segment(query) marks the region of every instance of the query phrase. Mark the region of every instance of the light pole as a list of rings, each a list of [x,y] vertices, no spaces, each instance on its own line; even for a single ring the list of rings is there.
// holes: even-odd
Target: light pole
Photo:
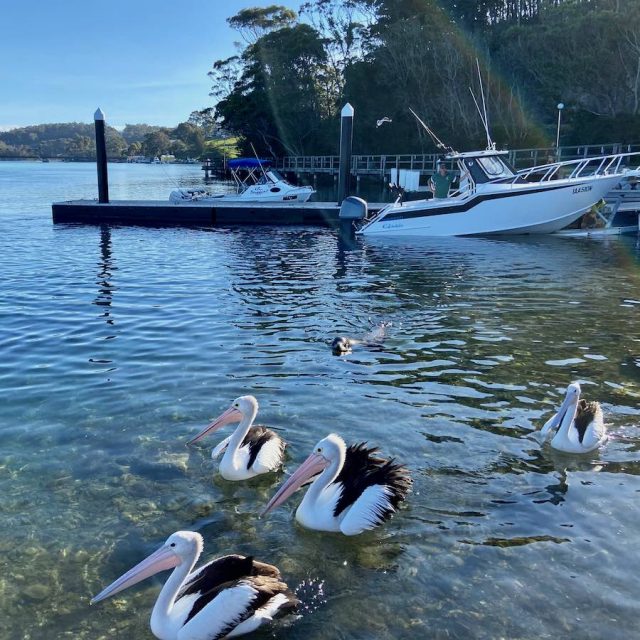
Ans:
[[[561,113],[565,105],[561,102],[557,104],[558,114],[557,128],[556,141],[556,154],[559,154],[559,141],[560,133],[561,117]]]

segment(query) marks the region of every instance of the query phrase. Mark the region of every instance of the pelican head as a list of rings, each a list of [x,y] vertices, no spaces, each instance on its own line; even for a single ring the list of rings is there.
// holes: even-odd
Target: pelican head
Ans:
[[[178,531],[170,536],[159,549],[120,577],[91,600],[92,604],[105,599],[161,571],[174,568],[186,561],[193,563],[203,550],[203,539],[199,533],[188,531]]]
[[[245,416],[256,415],[258,410],[258,403],[256,398],[251,395],[239,396],[234,400],[229,408],[194,437],[186,443],[190,445],[201,439],[205,436],[218,430],[229,423],[236,422],[240,422]]]
[[[314,450],[311,454],[279,489],[269,502],[261,515],[263,516],[281,504],[308,480],[321,473],[330,466],[337,464],[338,470],[344,463],[346,452],[346,445],[343,439],[336,434],[330,434],[315,445]]]
[[[353,343],[351,339],[347,337],[341,336],[333,339],[331,346],[332,352],[337,355],[351,352]]]
[[[570,384],[567,388],[565,399],[555,415],[546,422],[541,431],[545,438],[549,436],[551,432],[556,432],[563,423],[568,420],[569,425],[574,418],[581,393],[581,388],[578,381]]]

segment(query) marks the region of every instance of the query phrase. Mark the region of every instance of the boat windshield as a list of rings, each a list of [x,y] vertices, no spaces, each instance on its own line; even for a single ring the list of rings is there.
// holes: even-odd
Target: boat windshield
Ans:
[[[285,181],[284,177],[277,171],[275,170],[269,170],[267,173],[273,182],[280,181]]]
[[[490,179],[492,180],[496,178],[511,177],[514,175],[513,173],[505,164],[501,159],[495,156],[488,156],[484,157],[478,157],[477,161]]]

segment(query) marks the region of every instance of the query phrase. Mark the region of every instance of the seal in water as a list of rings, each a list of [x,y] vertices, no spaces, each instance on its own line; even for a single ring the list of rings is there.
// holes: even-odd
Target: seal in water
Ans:
[[[350,353],[354,345],[359,344],[363,344],[366,346],[381,346],[386,337],[387,329],[392,324],[389,322],[383,322],[371,331],[364,335],[362,339],[358,339],[342,336],[334,338],[331,344],[331,348],[334,355],[340,355]]]
[[[331,348],[333,353],[337,355],[348,353],[352,352],[352,346],[359,341],[346,337],[342,336],[334,338],[331,344]]]

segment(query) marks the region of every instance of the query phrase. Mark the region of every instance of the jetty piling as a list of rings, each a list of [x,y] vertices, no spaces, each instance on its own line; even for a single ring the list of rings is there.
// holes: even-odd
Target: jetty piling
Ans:
[[[346,103],[341,112],[340,158],[339,167],[338,194],[337,202],[339,206],[345,198],[349,195],[349,185],[351,170],[353,122],[354,110],[350,103]]]
[[[105,116],[99,107],[94,114],[95,130],[97,169],[99,204],[109,203],[108,177],[105,132]]]

